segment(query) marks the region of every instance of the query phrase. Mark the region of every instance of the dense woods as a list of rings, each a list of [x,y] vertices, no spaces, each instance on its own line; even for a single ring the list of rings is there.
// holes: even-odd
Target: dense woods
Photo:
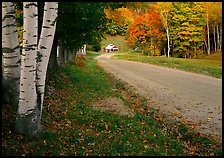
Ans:
[[[119,24],[124,15],[121,10],[130,10],[129,16],[125,16],[130,23],[126,23],[128,25],[126,34],[127,42],[132,48],[140,48],[144,51],[148,51],[152,54],[157,55],[164,55],[177,57],[194,58],[202,54],[206,54],[210,55],[213,52],[222,50],[222,38],[221,40],[222,32],[222,7],[221,2],[148,2],[143,3],[131,2],[124,8],[115,9],[115,11],[107,10],[108,17]],[[115,16],[108,16],[114,14],[110,12],[114,12]]]

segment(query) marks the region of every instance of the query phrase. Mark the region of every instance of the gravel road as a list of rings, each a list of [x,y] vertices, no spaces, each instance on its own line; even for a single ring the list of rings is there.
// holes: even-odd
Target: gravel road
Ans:
[[[222,140],[222,79],[218,79],[203,75],[192,73],[187,72],[179,70],[162,67],[153,65],[130,61],[110,59],[113,54],[106,53],[102,55],[95,58],[98,64],[108,72],[113,74],[120,79],[126,82],[135,88],[136,88],[137,92],[144,96],[148,98],[152,103],[153,108],[158,109],[167,114],[167,117],[173,117],[174,115],[169,114],[177,114],[196,124],[196,130],[206,134],[211,134]]]

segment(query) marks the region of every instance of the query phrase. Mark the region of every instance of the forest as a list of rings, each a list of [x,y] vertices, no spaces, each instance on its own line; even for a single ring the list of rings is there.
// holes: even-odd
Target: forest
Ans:
[[[13,127],[15,131],[35,138],[43,133],[42,122],[42,115],[46,99],[47,79],[54,75],[62,68],[65,68],[65,73],[69,73],[66,66],[70,64],[76,65],[79,61],[78,54],[85,60],[87,51],[100,52],[102,49],[102,41],[108,36],[114,36],[119,35],[124,37],[126,44],[130,49],[135,50],[143,55],[152,56],[165,56],[168,58],[182,58],[195,59],[203,55],[210,55],[214,53],[222,51],[222,2],[109,2],[105,3],[101,2],[2,2],[2,87],[3,91],[2,100],[2,107],[7,106],[12,107],[15,113],[15,117]],[[90,66],[87,70],[93,70]],[[76,75],[75,79],[80,80]],[[84,79],[88,82],[88,77]]]
[[[123,35],[125,34],[127,42],[132,48],[140,48],[143,52],[148,51],[152,55],[164,55],[168,56],[194,58],[201,54],[211,54],[211,52],[222,51],[222,7],[221,2],[188,2],[184,3],[180,2],[171,2],[167,3],[159,2],[145,2],[143,3],[135,3],[134,6],[130,4],[125,7],[119,8],[114,10],[110,9],[106,10],[107,17],[112,21],[108,30],[108,33],[112,35],[117,34]]]

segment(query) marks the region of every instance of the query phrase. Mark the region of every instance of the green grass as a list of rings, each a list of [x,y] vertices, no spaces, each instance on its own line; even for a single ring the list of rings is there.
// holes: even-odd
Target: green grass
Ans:
[[[179,156],[188,155],[222,155],[222,145],[211,138],[206,136],[201,136],[196,133],[190,131],[188,126],[181,123],[177,126],[167,126],[167,132],[163,130],[164,125],[158,111],[146,108],[148,100],[130,91],[126,84],[105,73],[100,67],[96,66],[96,62],[93,59],[96,55],[88,53],[88,57],[86,61],[80,60],[80,62],[84,62],[86,66],[68,65],[67,67],[59,68],[53,75],[48,77],[47,86],[52,88],[47,88],[45,95],[42,119],[42,132],[38,137],[34,138],[21,134],[14,131],[15,121],[15,110],[6,106],[2,108],[3,113],[2,118],[2,155],[15,156],[27,155],[44,156],[88,156],[86,155],[95,156],[139,156],[143,155],[150,156],[169,156],[174,155]],[[135,112],[135,116],[132,118],[117,115],[110,112],[101,112],[92,109],[91,105],[93,101],[100,100],[106,97],[118,97],[123,100],[125,104]],[[177,137],[181,134],[182,138]]]
[[[119,59],[134,61],[137,61],[145,63],[155,64],[156,65],[168,67],[191,72],[207,75],[212,76],[218,78],[222,78],[222,61],[216,60],[193,59],[169,58],[162,56],[155,56],[157,57],[149,56],[141,55],[141,54],[133,52],[134,51],[129,51],[125,53],[123,52],[119,54],[117,54],[112,58]]]

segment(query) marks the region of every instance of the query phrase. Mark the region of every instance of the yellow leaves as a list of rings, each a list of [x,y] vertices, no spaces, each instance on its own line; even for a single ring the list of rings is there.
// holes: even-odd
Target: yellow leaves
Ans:
[[[207,120],[210,121],[214,118],[212,117],[208,117]]]

